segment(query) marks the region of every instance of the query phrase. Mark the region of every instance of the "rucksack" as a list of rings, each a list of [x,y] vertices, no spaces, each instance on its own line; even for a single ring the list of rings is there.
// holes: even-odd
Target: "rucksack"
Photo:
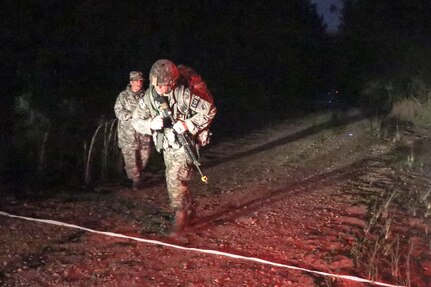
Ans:
[[[192,68],[188,66],[182,65],[177,65],[180,73],[180,77],[177,84],[184,86],[189,89],[192,93],[198,96],[209,103],[214,104],[214,101],[211,92],[209,91],[205,82],[199,74]],[[196,135],[195,139],[200,146],[204,146],[210,142],[210,137],[212,134],[210,131],[210,125]]]

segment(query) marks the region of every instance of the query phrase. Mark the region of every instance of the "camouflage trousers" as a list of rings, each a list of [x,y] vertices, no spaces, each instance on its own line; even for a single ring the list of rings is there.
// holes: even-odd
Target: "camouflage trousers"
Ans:
[[[121,149],[123,155],[125,166],[125,170],[129,179],[140,179],[141,173],[144,169],[147,164],[150,157],[151,150],[151,146],[147,146],[138,150],[125,148]]]
[[[192,199],[189,187],[193,174],[193,169],[192,164],[188,158],[184,148],[178,149],[166,148],[163,153],[166,169],[165,173],[168,192],[170,200],[170,205],[173,210],[188,210],[192,205]]]

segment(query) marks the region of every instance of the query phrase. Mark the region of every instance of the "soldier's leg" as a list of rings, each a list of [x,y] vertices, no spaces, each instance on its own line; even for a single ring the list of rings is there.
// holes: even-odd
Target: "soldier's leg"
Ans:
[[[127,177],[133,181],[133,187],[137,189],[140,182],[140,173],[139,168],[137,162],[137,150],[131,149],[127,149],[123,148],[122,151],[124,159],[125,165],[125,172],[126,170]]]
[[[178,150],[168,149],[164,151],[164,157],[166,168],[166,179],[168,192],[170,200],[170,204],[175,213],[175,230],[181,230],[188,224],[189,215],[193,212],[192,203],[192,199],[189,187],[189,184],[192,178],[192,173],[193,171],[191,165],[183,148]]]
[[[138,154],[139,158],[137,159],[138,169],[138,170],[141,175],[143,171],[148,163],[152,150],[152,140],[151,136],[147,136],[141,135],[138,138],[139,142],[139,146],[140,148],[138,152]]]
[[[151,146],[143,146],[139,151],[138,169],[140,174],[142,173],[148,163],[151,153]]]

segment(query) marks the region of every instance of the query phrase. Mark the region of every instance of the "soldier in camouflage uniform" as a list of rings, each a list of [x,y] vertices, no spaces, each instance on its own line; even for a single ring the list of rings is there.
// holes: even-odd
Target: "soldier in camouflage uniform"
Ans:
[[[115,113],[118,120],[118,144],[123,154],[125,165],[125,170],[129,179],[133,180],[133,189],[136,190],[141,188],[141,174],[145,167],[149,159],[151,150],[151,137],[137,132],[132,125],[132,114],[136,107],[139,100],[144,96],[143,81],[144,80],[142,72],[132,71],[129,75],[130,82],[124,91],[121,92],[117,98],[114,108]]]
[[[140,100],[133,116],[135,129],[143,134],[152,135],[158,152],[162,151],[166,168],[165,173],[171,208],[175,211],[175,217],[174,232],[179,232],[187,225],[194,210],[189,185],[192,178],[193,166],[183,147],[179,143],[176,134],[189,133],[197,139],[205,140],[200,137],[201,131],[205,132],[216,114],[216,109],[212,101],[212,97],[205,99],[193,93],[183,85],[178,85],[179,73],[178,67],[169,60],[162,59],[155,62],[150,71],[150,87],[145,93],[144,98]],[[163,108],[158,100],[161,96],[167,104],[175,123],[163,115]]]

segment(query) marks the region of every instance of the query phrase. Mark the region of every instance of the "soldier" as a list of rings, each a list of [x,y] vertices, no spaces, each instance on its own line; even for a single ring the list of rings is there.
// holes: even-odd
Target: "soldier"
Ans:
[[[132,71],[129,75],[130,82],[124,91],[121,92],[117,98],[114,108],[115,113],[118,120],[118,145],[122,152],[125,164],[125,170],[129,179],[133,180],[133,189],[137,190],[142,187],[141,174],[148,162],[151,150],[151,137],[136,132],[132,124],[132,114],[136,107],[139,100],[144,96],[143,83],[144,80],[142,72],[136,71]]]
[[[191,194],[189,188],[189,184],[192,178],[193,166],[184,149],[180,144],[176,135],[188,132],[201,143],[207,142],[203,135],[208,135],[207,129],[216,114],[216,110],[211,97],[204,98],[192,93],[189,88],[178,84],[180,74],[177,66],[169,60],[162,59],[155,62],[150,70],[149,81],[149,88],[145,93],[144,98],[140,100],[137,108],[134,113],[134,126],[136,130],[146,135],[152,135],[158,152],[162,151],[166,168],[165,173],[167,186],[171,207],[175,213],[174,234],[181,232],[188,224],[194,212]],[[175,122],[173,124],[163,111],[164,107],[162,103],[168,104],[169,112]]]

